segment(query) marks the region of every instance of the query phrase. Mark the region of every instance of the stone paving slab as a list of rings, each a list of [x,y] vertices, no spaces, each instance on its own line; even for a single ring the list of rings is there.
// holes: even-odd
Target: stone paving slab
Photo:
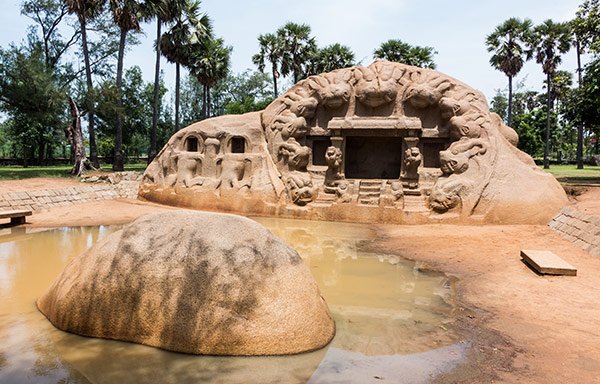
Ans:
[[[536,271],[541,274],[577,276],[577,269],[567,262],[552,252],[545,250],[521,250],[521,255],[522,259]]]

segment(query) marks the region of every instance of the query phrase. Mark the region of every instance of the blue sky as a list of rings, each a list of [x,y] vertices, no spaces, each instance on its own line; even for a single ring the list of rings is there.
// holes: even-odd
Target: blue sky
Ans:
[[[317,0],[289,1],[259,0],[240,2],[220,0],[202,0],[202,9],[213,19],[215,34],[224,38],[227,44],[233,46],[232,70],[236,72],[255,68],[251,61],[251,56],[258,51],[257,35],[272,32],[288,21],[310,24],[319,47],[338,42],[349,46],[355,53],[355,58],[367,66],[372,60],[372,52],[381,42],[391,39],[400,39],[414,45],[431,46],[438,52],[435,56],[438,70],[458,79],[483,92],[490,100],[496,89],[506,89],[507,79],[502,73],[491,68],[488,63],[490,55],[484,45],[485,36],[509,17],[530,18],[536,24],[548,18],[558,21],[565,21],[574,17],[581,0],[564,0],[550,2],[546,0],[506,0],[502,1],[430,0],[426,2],[411,0]],[[12,41],[18,42],[24,38],[30,20],[20,14],[20,0],[2,0],[3,10],[0,16],[0,46],[5,47]],[[146,35],[141,38],[142,44],[129,50],[126,56],[126,67],[138,65],[142,68],[146,81],[153,79],[154,55],[152,48],[155,25],[143,25]],[[516,80],[525,79],[527,89],[541,90],[543,78],[540,65],[532,61],[527,63]],[[576,68],[575,51],[570,51],[563,59],[562,69],[572,71]],[[173,82],[174,72],[173,66],[162,60],[168,85]]]

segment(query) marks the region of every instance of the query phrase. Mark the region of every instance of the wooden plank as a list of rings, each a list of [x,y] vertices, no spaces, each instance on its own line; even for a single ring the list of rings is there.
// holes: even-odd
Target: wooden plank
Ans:
[[[522,259],[536,271],[541,274],[560,275],[576,276],[577,272],[576,268],[552,252],[544,250],[521,250],[521,255]]]
[[[9,211],[0,211],[0,218],[8,218],[23,217],[32,215],[32,211],[28,210],[13,210]]]

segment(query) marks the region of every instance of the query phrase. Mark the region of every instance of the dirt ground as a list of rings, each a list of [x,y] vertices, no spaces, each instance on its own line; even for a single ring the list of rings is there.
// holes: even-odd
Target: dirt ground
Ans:
[[[474,349],[467,362],[454,372],[441,378],[440,382],[463,383],[500,382],[505,383],[600,383],[600,258],[592,256],[566,240],[546,226],[520,225],[490,226],[424,225],[414,226],[376,225],[381,238],[366,247],[391,253],[422,262],[424,266],[439,270],[457,278],[458,321],[456,327],[473,341]],[[161,211],[174,208],[130,200],[111,200],[54,209],[31,216],[28,220],[30,227],[45,227],[126,223],[145,213]],[[537,275],[522,262],[520,256],[520,249],[543,249],[553,251],[578,269],[577,277],[553,277]],[[573,206],[590,214],[600,215],[600,188],[591,188],[570,202]],[[18,181],[20,191],[25,188],[52,187],[49,183],[56,182],[56,187],[63,186],[64,179],[31,179],[26,182]],[[0,182],[0,192],[16,187],[13,182]]]

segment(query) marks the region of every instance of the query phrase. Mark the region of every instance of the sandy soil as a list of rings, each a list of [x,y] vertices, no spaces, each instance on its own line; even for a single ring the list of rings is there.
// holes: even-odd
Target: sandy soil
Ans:
[[[474,346],[472,355],[458,370],[441,378],[440,382],[465,383],[498,382],[509,383],[600,383],[600,258],[594,257],[562,238],[546,226],[471,226],[437,225],[403,226],[378,225],[379,239],[364,246],[422,262],[424,266],[443,271],[457,278],[458,318],[456,326]],[[28,221],[32,227],[126,223],[145,213],[161,211],[174,208],[130,200],[112,200],[54,209],[31,216]],[[578,277],[551,277],[537,275],[520,260],[520,249],[544,249],[553,251],[578,268]],[[592,188],[571,201],[576,208],[600,216],[600,188]],[[28,185],[35,189],[38,181],[29,181]],[[0,192],[8,188],[4,182],[0,182]],[[49,180],[41,182],[48,188]]]
[[[34,190],[50,188],[61,188],[75,186],[81,186],[82,184],[77,179],[71,178],[30,178],[32,179],[12,180],[4,180],[0,181],[0,193],[28,190]]]

